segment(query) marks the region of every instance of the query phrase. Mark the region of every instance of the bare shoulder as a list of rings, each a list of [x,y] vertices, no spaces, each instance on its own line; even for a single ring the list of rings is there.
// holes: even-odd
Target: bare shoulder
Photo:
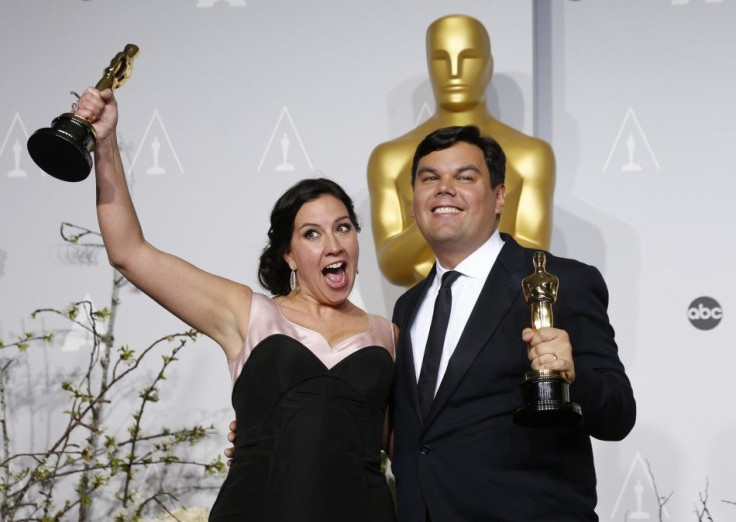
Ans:
[[[395,358],[395,348],[398,341],[398,328],[388,319],[380,315],[374,314],[366,314],[370,319],[373,342],[386,349],[393,358]]]

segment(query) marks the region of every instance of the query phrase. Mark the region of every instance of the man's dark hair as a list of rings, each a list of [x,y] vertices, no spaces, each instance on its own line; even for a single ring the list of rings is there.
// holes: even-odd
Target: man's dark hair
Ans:
[[[441,128],[427,135],[417,147],[413,160],[411,175],[412,186],[415,184],[418,164],[421,158],[433,152],[446,149],[460,142],[465,142],[479,147],[483,153],[490,176],[491,187],[495,188],[505,182],[505,171],[506,157],[500,145],[492,138],[482,135],[477,126],[469,125],[465,126],[453,126]]]
[[[324,178],[302,180],[286,191],[276,202],[270,215],[270,228],[268,232],[269,243],[263,251],[259,262],[258,276],[260,284],[274,295],[286,295],[290,292],[289,279],[291,270],[283,257],[290,248],[296,215],[303,205],[324,195],[332,195],[345,205],[350,220],[357,231],[361,231],[354,208],[353,202],[340,185],[331,180]]]

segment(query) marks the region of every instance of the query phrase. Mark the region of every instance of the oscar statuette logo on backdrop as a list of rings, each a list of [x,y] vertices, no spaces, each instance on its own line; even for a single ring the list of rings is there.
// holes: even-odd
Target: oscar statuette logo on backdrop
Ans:
[[[282,173],[289,173],[294,172],[305,175],[315,170],[296,126],[287,107],[283,106],[266,146],[256,171],[264,170]]]
[[[27,155],[22,144],[28,140],[28,133],[18,112],[16,113],[12,121],[0,146],[0,165],[2,177],[13,178],[23,178],[27,177],[27,171],[25,165],[27,162]]]
[[[623,482],[616,501],[610,515],[609,520],[620,520],[621,515],[626,520],[658,520],[659,504],[652,476],[647,461],[642,457],[641,453],[637,451],[633,458]],[[661,520],[669,520],[670,516],[666,507],[662,506]]]
[[[609,168],[626,173],[636,173],[644,171],[653,166],[657,171],[661,170],[660,166],[648,139],[632,107],[629,106],[604,165],[602,171],[607,172]]]
[[[143,174],[155,176],[160,176],[171,172],[171,162],[174,161],[180,174],[184,174],[184,169],[168,132],[158,110],[154,110],[144,132],[140,143],[131,162],[129,169],[132,174],[135,170],[135,166],[142,162]]]
[[[433,114],[432,110],[430,108],[429,103],[425,100],[421,107],[421,108],[415,120],[413,125],[418,126],[431,118]]]
[[[93,324],[91,319],[87,315],[82,315],[77,321],[73,322],[69,328],[61,331],[60,334],[63,335],[63,343],[61,349],[62,352],[78,352],[81,350],[92,350],[94,347],[94,341],[92,333]],[[93,301],[89,292],[87,292],[82,301],[89,302],[92,309],[97,309]]]

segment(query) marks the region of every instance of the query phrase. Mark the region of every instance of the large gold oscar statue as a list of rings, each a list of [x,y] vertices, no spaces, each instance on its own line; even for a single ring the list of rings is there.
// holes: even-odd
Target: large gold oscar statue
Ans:
[[[372,226],[380,269],[386,278],[394,284],[409,286],[424,278],[434,262],[434,255],[422,236],[410,214],[412,203],[411,164],[416,146],[430,132],[446,126],[474,124],[500,144],[507,156],[506,177],[506,199],[499,227],[501,231],[509,233],[523,246],[548,250],[551,235],[553,194],[555,181],[555,159],[550,146],[544,141],[524,134],[497,120],[489,113],[486,103],[486,92],[493,73],[493,61],[488,33],[478,20],[465,15],[451,15],[436,20],[429,26],[426,39],[428,67],[436,103],[435,115],[400,138],[378,145],[371,155],[368,165],[368,183],[371,200]]]

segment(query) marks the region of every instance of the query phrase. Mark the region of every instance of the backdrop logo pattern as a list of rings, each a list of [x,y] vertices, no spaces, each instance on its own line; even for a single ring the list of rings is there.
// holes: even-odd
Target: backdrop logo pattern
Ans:
[[[619,513],[626,513],[624,520],[656,520],[659,512],[659,503],[654,485],[654,481],[650,468],[638,451],[634,457],[623,483],[617,499],[610,515],[610,519],[619,518]],[[670,518],[666,508],[662,505],[662,516],[665,520]]]
[[[196,7],[199,8],[209,8],[213,7],[216,3],[223,3],[228,4],[232,7],[243,7],[247,5],[245,0],[198,0]]]
[[[0,146],[0,163],[2,170],[8,178],[22,178],[27,177],[27,173],[23,168],[23,164],[22,160],[29,158],[25,148],[29,135],[18,113],[16,113]],[[7,147],[9,154],[6,154]]]
[[[274,171],[279,172],[293,172],[298,169],[294,162],[300,159],[306,162],[310,171],[314,170],[313,166],[299,133],[286,106],[283,106],[282,110],[267,144],[256,171],[260,172],[267,157],[274,163]],[[301,151],[301,158],[298,156]],[[298,145],[298,150],[294,145]]]
[[[91,320],[86,313],[86,306],[80,306],[79,309],[80,312],[76,320],[68,330],[64,338],[64,342],[60,351],[67,352],[76,352],[82,349],[92,349],[94,345]],[[90,304],[91,309],[96,309],[88,292],[83,299]]]
[[[694,327],[703,330],[710,330],[718,326],[723,316],[723,311],[720,305],[714,298],[703,296],[693,300],[688,309],[687,314],[690,322]]]
[[[643,170],[642,161],[651,162],[658,171],[660,166],[638,119],[630,106],[627,111],[602,171],[606,172],[614,159],[618,162],[620,172],[638,172]]]
[[[672,0],[671,5],[676,6],[688,5],[692,3],[700,3],[705,2],[703,3],[709,4],[722,3],[724,0]]]
[[[429,119],[433,114],[430,108],[429,103],[425,100],[419,112],[415,121],[415,127]]]
[[[144,172],[148,175],[165,175],[167,172],[162,160],[164,156],[175,161],[180,173],[184,173],[182,165],[163,122],[157,110],[154,110],[151,118],[146,128],[142,139],[138,149],[135,154],[130,167],[132,172],[142,152],[144,153],[145,162],[147,161]]]

